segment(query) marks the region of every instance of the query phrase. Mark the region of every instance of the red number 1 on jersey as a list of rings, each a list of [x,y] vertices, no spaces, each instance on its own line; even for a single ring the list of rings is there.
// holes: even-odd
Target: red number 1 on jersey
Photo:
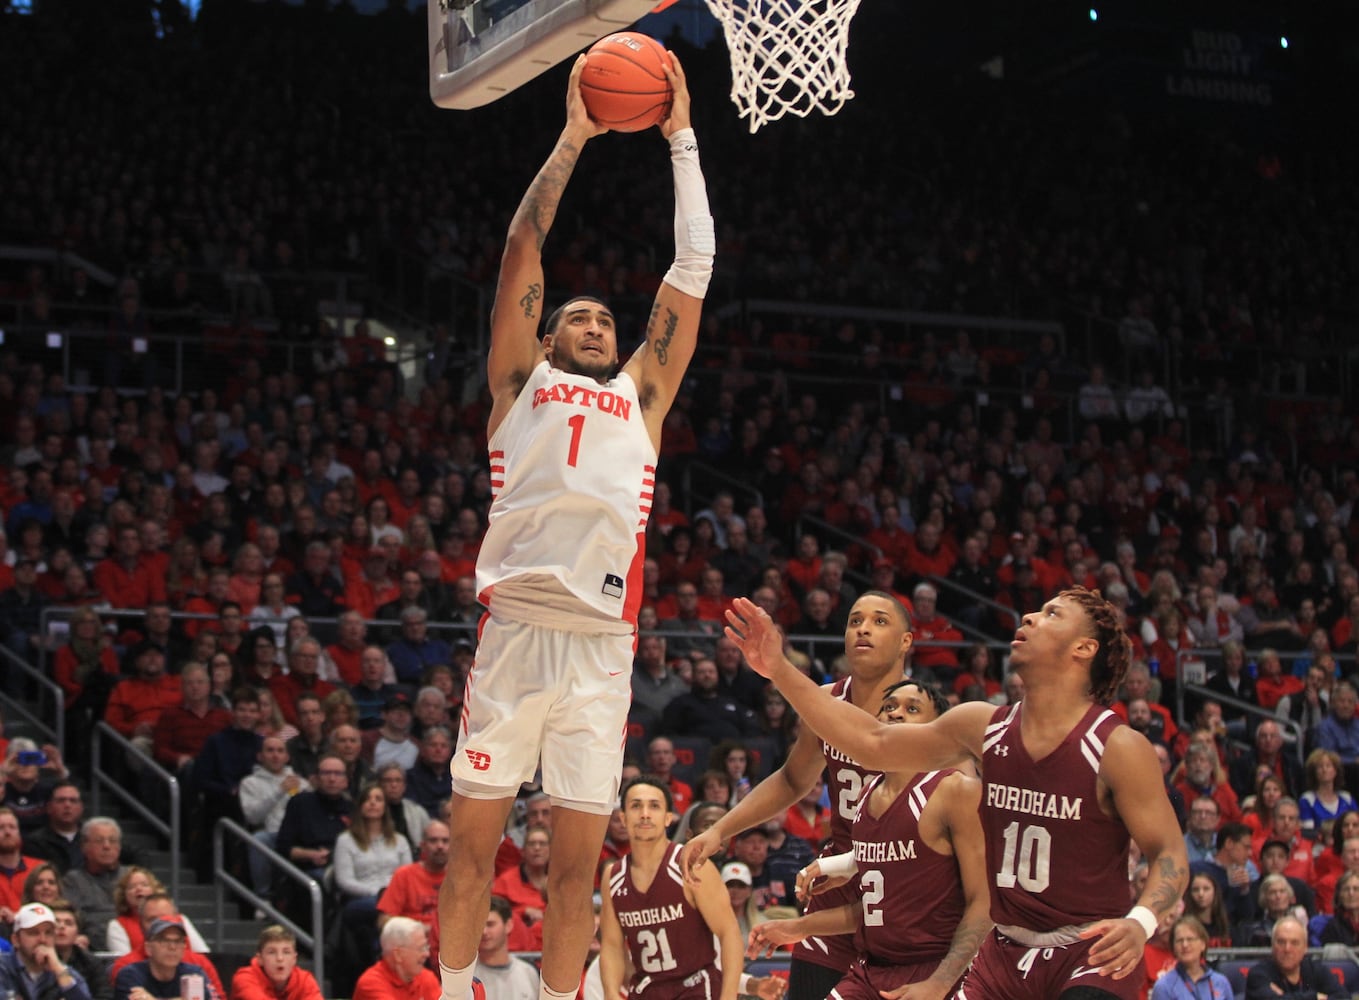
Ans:
[[[585,414],[578,414],[569,418],[567,422],[572,431],[567,460],[569,466],[576,468],[581,437],[585,420]]]

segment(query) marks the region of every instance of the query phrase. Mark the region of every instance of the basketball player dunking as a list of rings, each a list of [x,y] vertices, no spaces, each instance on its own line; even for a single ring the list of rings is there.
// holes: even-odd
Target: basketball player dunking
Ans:
[[[768,921],[751,929],[751,951],[755,954],[820,933],[854,933],[859,957],[829,995],[836,1000],[941,1000],[951,996],[991,925],[982,832],[978,815],[981,787],[969,764],[965,770],[946,769],[923,773],[888,771],[871,781],[860,800],[852,829],[853,850],[841,856],[816,859],[799,874],[799,895],[822,877],[852,873],[858,884],[858,902],[788,920]],[[887,724],[923,724],[938,718],[949,704],[937,687],[909,679],[889,689],[877,719]]]
[[[946,767],[971,757],[980,767],[983,785],[981,811],[995,931],[986,938],[957,995],[960,1000],[1128,1000],[1141,994],[1141,965],[1146,939],[1181,897],[1189,873],[1185,848],[1149,743],[1105,707],[1115,694],[1129,660],[1129,645],[1110,605],[1095,592],[1074,587],[1024,617],[1011,646],[1011,663],[1025,683],[1025,699],[1015,706],[962,705],[921,727],[876,724],[823,691],[782,656],[782,636],[768,615],[747,599],[738,599],[729,615],[728,635],[741,647],[752,667],[775,683],[808,727],[866,766],[923,771]],[[1127,853],[1130,835],[1150,863],[1150,876],[1136,905],[1124,915],[1128,892]]]
[[[666,827],[675,821],[669,788],[659,777],[643,776],[630,781],[622,794],[623,819],[632,849],[605,874],[600,922],[601,946],[599,961],[604,997],[619,997],[629,957],[634,971],[626,993],[633,1000],[735,1000],[739,992],[769,1000],[780,1000],[784,982],[772,976],[758,979],[742,975],[743,945],[741,930],[716,867],[707,862],[693,881],[686,883],[679,866],[679,846],[666,837]]]
[[[690,876],[730,838],[739,832],[779,816],[808,793],[825,769],[829,776],[829,793],[833,804],[829,836],[821,855],[837,855],[851,849],[850,829],[863,788],[878,772],[861,766],[854,757],[818,739],[805,725],[783,765],[755,788],[711,828],[684,845],[683,867]],[[844,648],[851,675],[825,688],[828,696],[842,702],[863,725],[871,725],[871,715],[880,709],[888,689],[902,680],[904,661],[913,639],[906,610],[894,597],[882,591],[866,591],[852,606],[845,631]],[[851,933],[809,935],[795,945],[790,970],[789,1000],[823,1000],[855,962],[857,950]],[[808,903],[808,913],[858,903],[854,889],[844,886],[813,897]]]
[[[620,371],[614,317],[604,302],[588,297],[570,299],[548,318],[541,343],[536,336],[543,304],[542,247],[584,143],[605,131],[589,119],[578,91],[583,55],[570,73],[566,127],[519,205],[509,229],[492,317],[488,372],[492,404],[488,427],[493,499],[476,569],[480,600],[487,606],[476,660],[469,674],[452,770],[451,845],[439,903],[441,979],[446,1000],[466,1000],[489,903],[494,858],[515,793],[542,763],[542,785],[552,802],[553,854],[544,921],[541,1000],[570,1000],[577,992],[594,926],[591,896],[598,856],[618,793],[646,530],[662,425],[694,350],[715,244],[682,69],[671,54],[672,111],[659,127],[669,144],[675,191],[675,258],[654,301],[644,340]]]

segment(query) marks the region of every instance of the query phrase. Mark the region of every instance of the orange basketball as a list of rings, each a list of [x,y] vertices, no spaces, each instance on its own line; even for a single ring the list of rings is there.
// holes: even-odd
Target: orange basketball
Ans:
[[[610,34],[589,48],[580,83],[582,96],[587,110],[593,120],[615,131],[628,132],[639,131],[657,124],[669,114],[674,94],[665,73],[669,58],[662,45],[650,37],[636,32]]]

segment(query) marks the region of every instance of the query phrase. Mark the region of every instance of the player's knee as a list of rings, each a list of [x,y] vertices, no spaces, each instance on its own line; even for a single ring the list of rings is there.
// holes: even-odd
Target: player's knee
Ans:
[[[1060,995],[1059,1000],[1120,1000],[1117,994],[1100,988],[1087,985],[1079,985],[1064,990]]]

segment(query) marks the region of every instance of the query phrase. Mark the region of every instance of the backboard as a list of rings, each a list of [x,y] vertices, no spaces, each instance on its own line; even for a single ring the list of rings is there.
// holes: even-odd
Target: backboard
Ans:
[[[485,105],[523,84],[607,34],[625,29],[659,5],[657,0],[428,0],[429,77],[431,98],[440,108],[469,109]]]

